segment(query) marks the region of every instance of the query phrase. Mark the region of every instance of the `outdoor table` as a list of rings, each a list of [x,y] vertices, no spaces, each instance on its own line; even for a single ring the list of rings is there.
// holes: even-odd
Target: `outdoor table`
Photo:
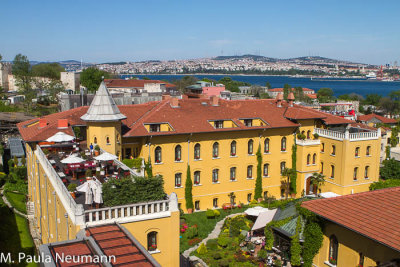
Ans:
[[[67,176],[62,172],[58,172],[58,175],[61,177],[59,178],[63,178]]]
[[[56,161],[52,159],[48,161],[52,164],[56,164]]]

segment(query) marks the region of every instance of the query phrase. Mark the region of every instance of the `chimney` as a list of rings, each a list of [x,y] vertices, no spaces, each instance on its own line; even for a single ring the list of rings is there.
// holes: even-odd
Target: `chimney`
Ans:
[[[47,119],[41,118],[39,120],[39,128],[42,128],[47,126]]]
[[[278,93],[277,98],[276,96],[277,107],[281,107],[282,106],[281,103],[283,99],[283,97],[282,93]]]
[[[172,108],[178,108],[179,106],[179,99],[177,98],[171,98],[170,100],[170,104]]]
[[[211,102],[212,106],[219,106],[219,97],[217,96],[211,96]]]
[[[167,100],[171,98],[171,96],[169,95],[162,95],[162,100]]]
[[[64,129],[68,128],[68,119],[60,119],[58,120],[58,124],[57,128],[60,129]]]
[[[293,107],[293,102],[295,99],[293,92],[290,92],[288,96],[289,106],[292,107]]]

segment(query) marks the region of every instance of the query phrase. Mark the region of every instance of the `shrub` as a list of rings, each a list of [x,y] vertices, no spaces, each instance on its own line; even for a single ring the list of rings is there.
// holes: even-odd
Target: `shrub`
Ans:
[[[214,252],[212,255],[212,257],[216,260],[218,260],[222,258],[221,254],[218,252]]]
[[[197,237],[194,238],[189,240],[188,241],[189,246],[193,246],[201,242],[201,239]]]
[[[203,244],[205,243],[200,243],[202,244],[198,247],[197,252],[198,254],[202,255],[206,253],[207,253],[207,249],[205,245]]]
[[[26,182],[25,182],[21,180],[17,180],[16,182],[11,182],[9,181],[5,183],[4,187],[4,191],[19,192],[19,193],[28,194],[28,188]]]
[[[219,261],[219,266],[222,267],[229,267],[229,260],[228,262],[225,258],[224,260]]]
[[[193,226],[189,227],[186,231],[186,234],[188,239],[191,239],[197,236],[198,235],[198,231],[197,227],[194,227]]]
[[[43,149],[43,153],[46,155],[47,155],[51,152],[47,149]]]
[[[136,158],[134,159],[123,159],[122,162],[127,166],[132,169],[133,168],[140,169],[142,165],[142,158]]]
[[[206,217],[209,219],[215,218],[215,214],[213,210],[209,209],[207,209],[206,213]]]
[[[21,161],[22,166],[25,166],[26,164],[26,160],[25,156],[22,156]]]
[[[220,215],[220,211],[216,209],[213,210],[214,214],[215,217],[219,217]]]
[[[224,248],[227,247],[230,242],[230,238],[224,236],[220,236],[218,239],[218,245],[219,245]]]
[[[266,259],[268,255],[267,251],[263,249],[262,249],[257,253],[257,257],[261,260],[262,260],[262,261]]]
[[[207,248],[210,250],[217,250],[218,248],[218,243],[217,239],[209,239],[206,244]]]
[[[313,137],[314,135],[314,139],[318,139],[319,138],[319,134],[315,133],[314,133]]]
[[[279,267],[283,266],[282,265],[282,264],[281,260],[278,259],[274,261],[274,266]]]
[[[253,199],[250,203],[251,204],[255,205],[253,204],[258,204],[257,200]]]
[[[68,191],[73,192],[76,190],[77,185],[73,183],[70,183],[68,186]]]

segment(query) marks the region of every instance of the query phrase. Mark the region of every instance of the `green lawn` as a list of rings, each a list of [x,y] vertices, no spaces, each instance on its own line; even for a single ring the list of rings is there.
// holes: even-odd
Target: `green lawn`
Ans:
[[[26,208],[26,197],[24,194],[20,193],[8,192],[9,191],[5,192],[4,193],[6,197],[13,207],[14,207],[19,211],[25,214],[27,213]]]
[[[206,212],[197,212],[190,214],[185,214],[182,216],[186,221],[186,222],[189,227],[195,224],[198,226],[198,238],[203,239],[207,237],[215,227],[216,223],[224,218],[229,215],[236,213],[241,213],[249,207],[243,207],[241,208],[236,208],[232,210],[226,210],[220,209],[220,216],[216,218],[212,219],[208,219],[206,216]],[[181,253],[191,247],[188,243],[188,239],[185,233],[181,233],[180,244],[180,251]]]
[[[34,255],[35,253],[34,244],[30,234],[27,220],[25,218],[13,213],[5,204],[0,197],[0,216],[1,220],[0,227],[0,252],[7,253],[11,252],[13,259],[18,259],[18,253],[23,252],[30,255]],[[8,265],[10,266],[39,266],[36,264],[31,264],[22,263],[18,264]]]

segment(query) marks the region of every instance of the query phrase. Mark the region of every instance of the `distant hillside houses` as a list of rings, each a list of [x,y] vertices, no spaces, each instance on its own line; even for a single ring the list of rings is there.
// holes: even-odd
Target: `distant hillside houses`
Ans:
[[[279,93],[282,93],[283,95],[283,88],[274,88],[272,89],[268,89],[268,91],[267,91],[270,97],[275,98],[276,98]],[[308,96],[313,99],[317,98],[316,97],[315,91],[312,89],[306,88],[302,88],[303,90],[303,94],[307,95]],[[296,88],[292,88],[292,91],[296,90],[294,89]]]

